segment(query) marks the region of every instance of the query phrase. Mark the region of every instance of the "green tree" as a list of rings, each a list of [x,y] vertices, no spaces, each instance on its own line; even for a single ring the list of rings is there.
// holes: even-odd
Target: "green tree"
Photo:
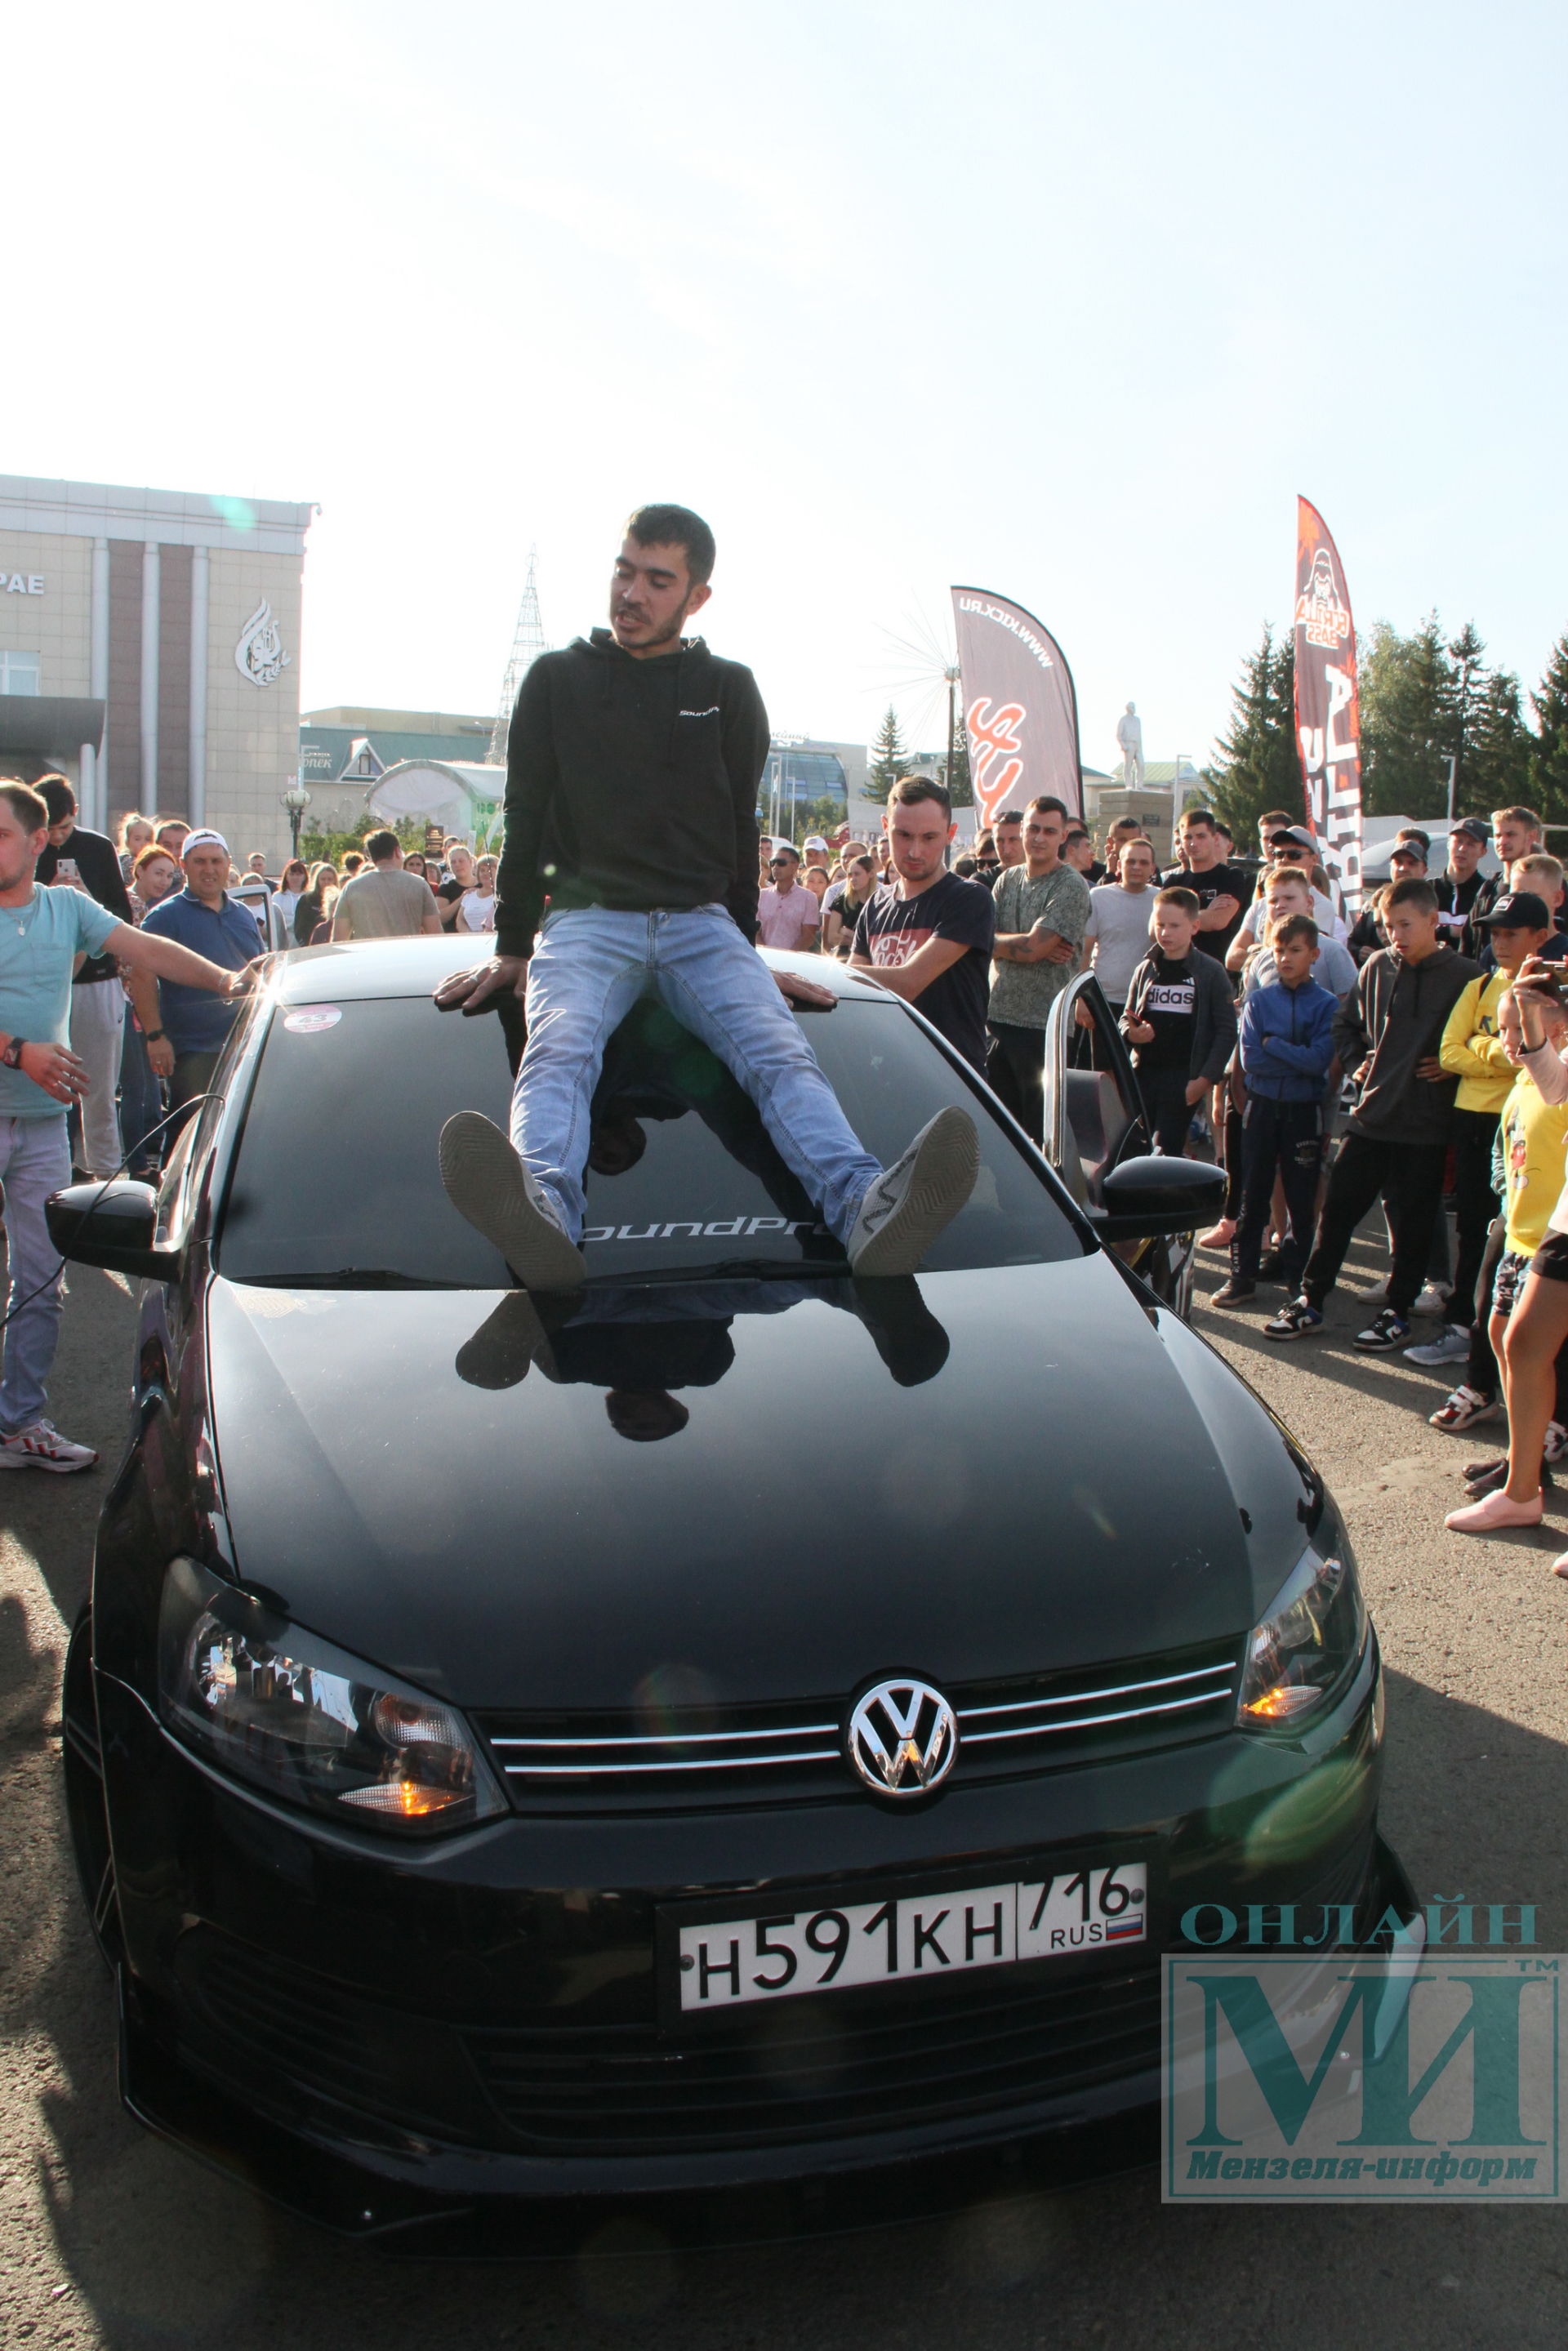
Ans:
[[[1378,622],[1359,647],[1359,687],[1364,807],[1369,814],[1404,814],[1415,818],[1443,815],[1447,809],[1448,753],[1454,747],[1456,690],[1453,668],[1434,611],[1410,637],[1402,637],[1387,622]]]
[[[1532,739],[1522,716],[1520,682],[1511,673],[1498,671],[1488,678],[1468,724],[1456,809],[1458,814],[1479,814],[1531,799]]]
[[[974,800],[967,731],[961,714],[956,719],[950,775],[946,778],[952,805],[955,809],[974,807]]]
[[[1270,808],[1304,809],[1303,791],[1295,737],[1293,638],[1288,631],[1276,644],[1271,627],[1266,624],[1260,643],[1247,659],[1234,688],[1230,723],[1204,771],[1207,802],[1230,828],[1244,854],[1255,839],[1258,820]]]
[[[885,803],[889,792],[908,766],[908,751],[903,740],[895,708],[890,704],[872,748],[873,756],[864,789],[868,798]]]
[[[1549,823],[1568,823],[1568,634],[1563,635],[1554,647],[1541,684],[1531,697],[1536,716],[1536,733],[1528,749],[1526,799]]]

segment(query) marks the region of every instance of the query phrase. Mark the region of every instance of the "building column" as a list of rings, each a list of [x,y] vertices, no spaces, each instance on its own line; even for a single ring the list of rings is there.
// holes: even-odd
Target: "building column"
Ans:
[[[188,808],[191,825],[196,829],[206,823],[206,757],[209,616],[209,551],[200,545],[193,549],[191,594]]]
[[[94,539],[90,572],[89,659],[89,695],[107,705],[109,669],[110,558],[107,536]],[[84,746],[81,754],[81,800],[88,830],[108,831],[109,748],[106,728],[100,752]]]
[[[141,807],[148,813],[155,812],[158,803],[158,722],[160,624],[160,549],[156,541],[149,540],[144,544],[141,607],[140,724],[141,740]]]

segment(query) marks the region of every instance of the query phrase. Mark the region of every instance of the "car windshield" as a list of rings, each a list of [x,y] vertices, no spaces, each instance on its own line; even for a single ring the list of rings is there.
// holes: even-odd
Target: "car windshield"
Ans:
[[[504,1261],[446,1201],[437,1169],[437,1139],[445,1119],[466,1106],[506,1126],[511,1079],[507,1033],[499,1018],[438,1013],[428,996],[277,1008],[270,1019],[218,1229],[215,1265],[230,1280],[508,1287]],[[774,1150],[754,1106],[714,1056],[658,1004],[639,1004],[612,1039],[593,1104],[584,1247],[589,1280],[690,1278],[717,1270],[841,1273],[845,1257]],[[841,999],[831,1012],[805,1014],[801,1025],[861,1141],[886,1165],[944,1105],[958,1102],[977,1115],[982,1164],[972,1200],[927,1253],[931,1270],[1025,1263],[1081,1255],[1086,1244],[1029,1157],[960,1073],[897,1005]]]

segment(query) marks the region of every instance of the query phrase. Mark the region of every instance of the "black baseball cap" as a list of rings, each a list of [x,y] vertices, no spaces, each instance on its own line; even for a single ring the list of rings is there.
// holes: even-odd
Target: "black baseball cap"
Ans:
[[[1490,841],[1490,828],[1485,820],[1478,817],[1470,817],[1458,822],[1451,830],[1456,832],[1463,833],[1484,847]]]
[[[1529,930],[1552,930],[1552,917],[1543,899],[1534,893],[1515,891],[1501,896],[1489,911],[1474,918],[1485,926]]]

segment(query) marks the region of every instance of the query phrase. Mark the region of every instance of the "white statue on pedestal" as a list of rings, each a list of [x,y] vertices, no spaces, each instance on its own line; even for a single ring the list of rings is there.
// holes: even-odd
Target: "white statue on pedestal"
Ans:
[[[1124,780],[1129,788],[1140,788],[1144,779],[1143,738],[1142,722],[1136,715],[1134,703],[1129,700],[1124,714],[1117,722],[1116,737],[1123,754]]]

